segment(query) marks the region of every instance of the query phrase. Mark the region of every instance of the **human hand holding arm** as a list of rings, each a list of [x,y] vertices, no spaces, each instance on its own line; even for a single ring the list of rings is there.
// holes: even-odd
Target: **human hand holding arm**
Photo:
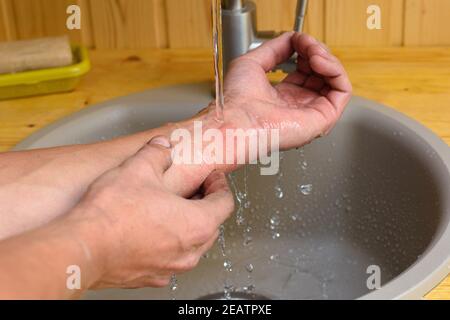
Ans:
[[[218,228],[233,211],[234,202],[223,173],[215,172],[207,178],[200,191],[198,200],[191,200],[178,196],[168,186],[170,177],[166,174],[171,165],[169,142],[161,137],[157,137],[118,167],[107,172],[94,182],[78,205],[65,216],[44,227],[0,242],[0,298],[14,299],[21,298],[57,299],[78,297],[87,289],[114,287],[131,288],[147,286],[159,287],[167,285],[172,274],[188,271],[196,265],[201,257],[214,243],[218,235]],[[71,290],[67,288],[67,266],[78,265],[81,271],[81,290]]]

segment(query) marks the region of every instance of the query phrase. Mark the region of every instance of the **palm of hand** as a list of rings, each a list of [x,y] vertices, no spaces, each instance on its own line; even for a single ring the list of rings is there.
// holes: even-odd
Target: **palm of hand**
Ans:
[[[297,147],[300,140],[304,144],[319,136],[328,132],[338,120],[351,95],[351,86],[344,69],[338,60],[326,50],[314,39],[304,34],[296,34],[288,33],[265,44],[261,47],[234,61],[226,78],[225,89],[226,106],[230,105],[245,112],[252,126],[279,129],[281,138],[282,148]],[[280,84],[273,86],[267,79],[266,72],[291,56],[294,48],[299,55],[297,71],[288,75]]]

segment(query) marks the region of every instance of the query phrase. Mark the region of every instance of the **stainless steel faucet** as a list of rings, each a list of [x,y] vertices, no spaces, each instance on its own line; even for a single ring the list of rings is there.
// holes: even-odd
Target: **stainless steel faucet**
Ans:
[[[278,35],[275,31],[265,32],[258,32],[256,25],[256,6],[251,0],[222,0],[222,17],[224,67],[226,71],[230,62],[234,59],[261,45],[266,41]],[[302,31],[307,8],[308,0],[298,0],[294,28],[295,31]],[[293,57],[291,60],[277,67],[286,72],[290,72],[296,69],[295,63],[296,57]]]

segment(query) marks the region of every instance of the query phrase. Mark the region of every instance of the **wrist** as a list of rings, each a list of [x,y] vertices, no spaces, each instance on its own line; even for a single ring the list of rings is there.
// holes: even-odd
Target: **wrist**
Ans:
[[[93,223],[89,217],[92,214],[96,215],[97,213],[87,212],[82,205],[77,205],[60,223],[65,231],[68,238],[73,242],[77,249],[78,255],[79,266],[81,270],[82,290],[93,289],[101,280],[106,271],[107,262],[112,245],[109,239],[107,230],[101,230],[97,223]]]
[[[212,103],[193,118],[180,122],[171,125],[171,129],[168,135],[175,150],[175,154],[179,156],[180,153],[185,154],[185,152],[180,152],[180,148],[186,148],[188,156],[186,161],[174,161],[178,164],[193,164],[200,165],[205,170],[217,170],[228,171],[236,169],[237,164],[235,160],[240,156],[246,158],[247,154],[241,155],[234,144],[227,135],[233,135],[237,133],[237,130],[244,131],[248,129],[258,129],[259,127],[244,109],[229,103],[223,112],[223,120],[218,120],[216,116],[215,104]],[[222,156],[218,158],[214,156],[215,161],[211,161],[211,157],[205,156],[211,154],[211,145],[216,142],[220,142]],[[225,157],[225,153],[228,160],[232,158],[232,162],[219,161]],[[197,154],[198,158],[196,162],[192,160]],[[246,146],[249,141],[245,141]],[[210,161],[205,160],[209,157]]]

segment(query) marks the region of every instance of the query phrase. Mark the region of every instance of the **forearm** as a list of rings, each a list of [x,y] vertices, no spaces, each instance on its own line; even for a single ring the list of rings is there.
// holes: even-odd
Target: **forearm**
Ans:
[[[106,142],[88,145],[79,145],[39,150],[7,153],[0,155],[0,240],[45,224],[73,207],[84,193],[87,187],[98,177],[103,173],[118,165],[135,153],[149,140],[154,136],[168,134],[171,129],[169,125],[130,136]]]
[[[64,221],[51,224],[36,230],[11,238],[0,243],[0,299],[64,299],[79,298],[101,275],[103,265],[99,262],[100,252],[95,252],[94,241],[89,241],[89,231],[86,226],[72,224]]]
[[[227,123],[217,122],[214,118],[214,110],[209,110],[191,119],[110,141],[87,145],[78,145],[48,149],[6,153],[0,156],[0,240],[43,225],[70,210],[80,199],[90,184],[105,172],[120,165],[123,161],[133,155],[154,136],[162,135],[169,138],[175,129],[186,129],[192,133],[195,121],[201,121],[205,130],[213,128],[221,130],[231,127],[230,123],[240,123],[239,127],[244,128],[249,126],[236,111],[226,112]],[[231,164],[186,164],[175,165],[172,171],[170,187],[179,195],[189,197],[196,191],[192,188],[202,182],[213,170],[218,169],[228,171],[236,169],[237,165]]]

